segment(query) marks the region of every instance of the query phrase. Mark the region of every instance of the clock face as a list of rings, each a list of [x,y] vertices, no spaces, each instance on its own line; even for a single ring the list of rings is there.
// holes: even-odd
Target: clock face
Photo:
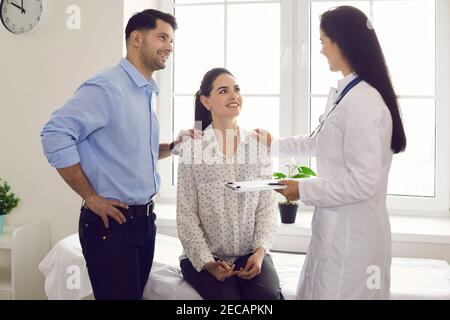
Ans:
[[[0,14],[3,25],[11,32],[15,34],[21,34],[28,33],[36,27],[41,20],[44,7],[44,0],[1,0],[0,9]]]

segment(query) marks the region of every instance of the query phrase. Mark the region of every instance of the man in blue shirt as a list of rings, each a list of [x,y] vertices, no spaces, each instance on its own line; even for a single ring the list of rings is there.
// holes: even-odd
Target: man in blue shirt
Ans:
[[[134,15],[128,22],[126,33],[127,56],[116,66],[102,71],[79,87],[71,99],[61,108],[53,113],[50,119],[41,132],[42,143],[45,155],[69,186],[83,198],[84,204],[80,210],[79,235],[91,282],[96,299],[141,299],[152,266],[156,229],[152,198],[159,190],[160,178],[156,170],[156,160],[168,157],[177,141],[167,144],[159,144],[159,126],[151,97],[160,92],[152,77],[154,72],[163,68],[172,51],[173,36],[178,24],[173,16],[156,10],[148,9]]]

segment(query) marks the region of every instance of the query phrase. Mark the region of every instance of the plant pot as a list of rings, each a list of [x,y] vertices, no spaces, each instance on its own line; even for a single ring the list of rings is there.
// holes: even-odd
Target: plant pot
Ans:
[[[0,234],[2,234],[4,230],[3,231],[4,223],[4,215],[0,215]]]
[[[295,223],[296,216],[298,207],[297,203],[290,202],[290,203],[284,202],[286,203],[279,203],[278,206],[279,207],[280,215],[282,223],[289,224]]]

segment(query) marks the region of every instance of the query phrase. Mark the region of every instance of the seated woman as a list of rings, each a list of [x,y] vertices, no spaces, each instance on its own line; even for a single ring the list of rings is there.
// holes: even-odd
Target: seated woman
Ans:
[[[224,185],[229,182],[267,179],[271,178],[271,158],[266,146],[256,142],[249,132],[238,127],[237,120],[242,108],[242,97],[235,79],[230,72],[222,68],[215,68],[206,73],[195,98],[195,114],[196,126],[200,123],[204,139],[190,139],[181,146],[178,170],[177,197],[177,218],[178,234],[184,249],[180,264],[183,276],[204,299],[226,300],[243,299],[266,299],[276,300],[283,299],[278,277],[268,250],[270,249],[277,222],[274,204],[274,194],[270,191],[236,193]]]

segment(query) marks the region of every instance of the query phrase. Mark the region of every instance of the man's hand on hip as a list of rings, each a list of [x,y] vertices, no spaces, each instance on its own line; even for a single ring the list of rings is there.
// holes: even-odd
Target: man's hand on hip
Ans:
[[[122,203],[116,200],[108,200],[98,195],[93,188],[82,169],[80,163],[78,163],[72,166],[64,168],[58,168],[57,170],[67,184],[85,200],[86,206],[103,220],[106,229],[109,227],[108,216],[116,220],[120,224],[127,222],[124,216],[116,207],[128,209],[128,205]]]
[[[109,200],[102,197],[98,195],[93,195],[85,199],[86,205],[90,210],[96,214],[102,219],[106,229],[109,229],[109,224],[108,217],[110,217],[117,221],[119,224],[126,223],[126,218],[116,207],[128,209],[128,205],[121,202],[117,200]]]

